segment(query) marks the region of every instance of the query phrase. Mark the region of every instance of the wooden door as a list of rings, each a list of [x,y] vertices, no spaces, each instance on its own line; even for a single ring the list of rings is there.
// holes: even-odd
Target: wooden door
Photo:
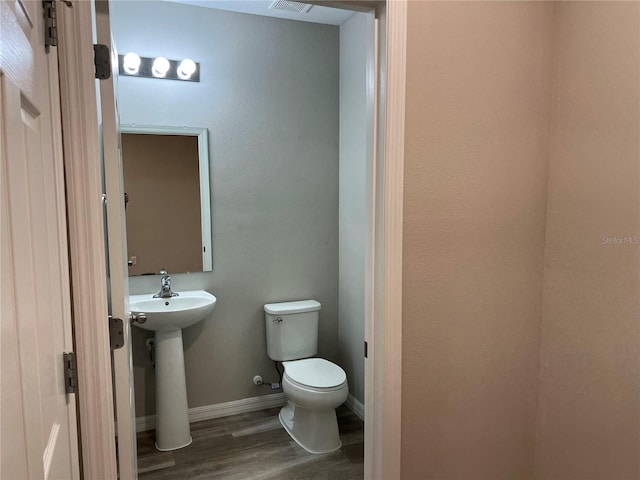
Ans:
[[[124,320],[124,347],[113,351],[113,379],[117,425],[119,475],[121,479],[137,479],[137,466],[134,393],[131,336],[131,325],[129,319],[129,294],[123,173],[120,142],[119,119],[116,98],[117,64],[117,53],[111,39],[111,32],[108,0],[96,0],[96,28],[98,43],[109,46],[112,57],[112,74],[110,78],[100,81],[100,103],[105,184],[107,200],[107,234],[109,270],[110,314]]]
[[[1,366],[1,436],[0,443],[1,461],[0,478],[80,479],[76,419],[75,395],[65,393],[63,373],[63,352],[73,351],[72,334],[69,265],[68,259],[57,56],[54,48],[45,54],[42,1],[0,0],[0,212],[1,234],[0,238]]]

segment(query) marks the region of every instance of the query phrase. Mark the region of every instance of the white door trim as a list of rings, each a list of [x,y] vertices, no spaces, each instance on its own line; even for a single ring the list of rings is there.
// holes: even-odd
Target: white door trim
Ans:
[[[380,30],[378,61],[382,75],[378,82],[380,90],[377,109],[379,139],[377,166],[377,186],[375,264],[375,303],[372,334],[371,378],[366,379],[372,391],[368,390],[365,402],[365,418],[369,418],[365,435],[365,479],[400,479],[401,447],[402,320],[402,254],[405,111],[407,9],[407,0],[389,0],[379,12],[380,20],[385,22],[386,28]]]
[[[123,327],[123,347],[112,352],[113,381],[116,422],[118,470],[120,480],[137,479],[137,450],[135,426],[135,403],[131,335],[132,326],[130,321],[129,298],[129,281],[127,259],[127,243],[125,213],[125,197],[116,94],[118,65],[116,48],[111,36],[111,27],[109,9],[110,5],[109,0],[95,0],[95,25],[97,42],[109,48],[111,63],[111,76],[99,82],[99,107],[101,111],[101,128],[104,179],[107,202],[106,206],[109,273],[108,285],[110,293],[109,306],[111,314],[124,320]]]
[[[94,69],[91,2],[73,2],[73,8],[58,7],[59,61],[61,87],[63,135],[68,209],[69,241],[75,327],[76,352],[78,361],[78,389],[83,471],[84,478],[117,478],[114,419],[110,348],[107,315],[107,285],[105,256],[98,120],[96,92],[93,74]]]
[[[82,431],[83,464],[85,478],[116,478],[112,393],[108,333],[106,329],[106,274],[104,262],[104,237],[99,178],[99,148],[95,87],[92,76],[93,66],[90,2],[75,2],[72,9],[60,9],[60,64],[62,83],[65,160],[69,201],[69,218],[77,353],[80,361],[80,423]],[[365,462],[366,478],[385,479],[400,478],[402,330],[402,226],[404,151],[404,109],[405,105],[407,0],[388,0],[386,4],[384,41],[386,54],[380,61],[386,65],[386,78],[380,80],[386,104],[379,106],[379,127],[384,136],[383,151],[377,152],[384,169],[378,173],[378,214],[376,254],[375,314],[370,361],[374,388],[365,405],[368,422]]]
[[[380,39],[385,37],[383,31],[386,27],[379,12],[374,12],[373,25],[373,42],[367,46],[367,87],[367,133],[366,208],[368,237],[365,251],[364,290],[365,294],[364,319],[364,337],[366,352],[364,363],[364,401],[357,408],[360,413],[356,413],[356,408],[351,409],[365,422],[364,439],[364,478],[373,478],[375,465],[374,459],[374,444],[377,438],[374,433],[377,412],[375,408],[375,365],[376,337],[375,333],[377,301],[380,291],[377,285],[379,265],[378,259],[379,255],[378,243],[380,238],[378,231],[381,224],[378,201],[381,191],[377,182],[382,179],[382,163],[384,155],[380,149],[384,144],[380,128],[385,124],[378,119],[384,103],[380,102],[383,90],[381,92],[381,81],[384,73],[380,68],[385,66],[380,60],[381,51]],[[348,397],[346,404],[350,406],[356,406]]]

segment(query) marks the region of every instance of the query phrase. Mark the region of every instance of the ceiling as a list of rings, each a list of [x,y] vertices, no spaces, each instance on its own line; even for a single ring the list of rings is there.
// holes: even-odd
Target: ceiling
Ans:
[[[173,2],[208,8],[217,9],[286,19],[333,25],[340,25],[350,18],[355,12],[352,11],[315,5],[306,13],[293,12],[282,10],[275,10],[268,8],[274,0],[165,0]]]

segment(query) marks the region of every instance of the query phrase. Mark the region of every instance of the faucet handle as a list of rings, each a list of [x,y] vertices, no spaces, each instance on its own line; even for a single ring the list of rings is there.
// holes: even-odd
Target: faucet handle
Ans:
[[[159,273],[161,275],[167,275],[168,273],[166,269],[164,268],[162,268]]]

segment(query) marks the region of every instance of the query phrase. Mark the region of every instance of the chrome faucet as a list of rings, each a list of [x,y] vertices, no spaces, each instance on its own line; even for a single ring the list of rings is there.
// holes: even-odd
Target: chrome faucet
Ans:
[[[180,295],[171,291],[171,277],[168,275],[163,275],[161,279],[161,288],[160,292],[154,295],[153,298],[168,298]]]

